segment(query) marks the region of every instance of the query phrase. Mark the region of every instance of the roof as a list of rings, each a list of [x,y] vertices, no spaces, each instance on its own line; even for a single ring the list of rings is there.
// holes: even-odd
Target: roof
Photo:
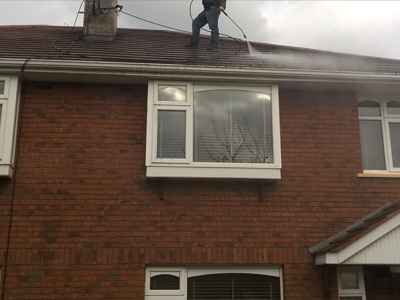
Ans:
[[[117,36],[112,42],[94,41],[85,41],[81,39],[82,28],[75,28],[71,31],[70,27],[48,26],[37,25],[39,26],[0,26],[0,60],[9,58],[87,61],[144,63],[153,64],[170,64],[194,66],[208,66],[230,68],[312,70],[342,72],[393,74],[397,75],[400,71],[400,60],[355,55],[262,43],[251,42],[251,45],[260,53],[250,56],[246,41],[236,41],[226,38],[221,38],[221,53],[209,53],[205,49],[209,42],[209,37],[205,36],[201,38],[202,47],[198,49],[190,49],[183,47],[189,40],[189,34],[170,31],[131,29],[118,29]]]
[[[368,215],[349,226],[345,229],[328,239],[309,249],[311,254],[316,255],[327,252],[337,252],[345,248],[351,244],[358,240],[374,229],[378,227],[387,221],[400,213],[400,202],[394,203],[389,202]]]

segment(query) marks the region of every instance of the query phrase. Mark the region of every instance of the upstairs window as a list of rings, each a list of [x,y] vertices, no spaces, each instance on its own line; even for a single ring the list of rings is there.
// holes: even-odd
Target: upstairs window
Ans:
[[[18,78],[15,76],[10,76],[4,77],[0,76],[0,177],[11,177],[13,172],[13,165],[15,145],[16,135],[16,130],[18,109],[19,91]]]
[[[360,122],[360,128],[362,151],[364,170],[367,172],[375,172],[379,173],[392,172],[400,172],[400,99],[372,99],[363,99],[358,102],[358,111]]]
[[[153,177],[257,178],[276,179],[280,178],[280,144],[278,91],[276,86],[255,87],[235,86],[215,86],[186,83],[150,82],[147,137],[147,176]]]

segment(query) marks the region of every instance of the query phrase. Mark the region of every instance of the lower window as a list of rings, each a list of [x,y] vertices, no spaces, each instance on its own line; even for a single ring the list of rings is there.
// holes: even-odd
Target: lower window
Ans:
[[[192,268],[163,268],[151,267],[146,269],[146,300],[168,300],[172,297],[177,300],[212,300],[216,299],[233,300],[251,299],[258,300],[283,300],[281,269],[276,267],[259,269],[252,269],[212,268],[208,269]]]
[[[338,285],[339,299],[342,300],[365,300],[365,289],[363,269],[361,266],[339,266],[337,270]]]

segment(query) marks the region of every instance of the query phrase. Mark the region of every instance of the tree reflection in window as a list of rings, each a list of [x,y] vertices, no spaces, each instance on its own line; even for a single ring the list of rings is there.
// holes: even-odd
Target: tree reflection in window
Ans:
[[[203,162],[244,163],[274,163],[273,146],[271,100],[270,95],[251,91],[231,90],[212,90],[210,91],[195,92],[194,97],[194,161]]]

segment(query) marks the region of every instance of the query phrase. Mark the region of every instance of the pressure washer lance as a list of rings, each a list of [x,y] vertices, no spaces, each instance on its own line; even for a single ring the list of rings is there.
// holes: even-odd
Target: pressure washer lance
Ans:
[[[229,18],[242,33],[244,37],[246,40],[247,42],[247,38],[244,32],[236,22],[223,10],[222,13]]]
[[[229,18],[242,33],[244,37],[246,40],[247,42],[247,38],[244,32],[238,24],[224,11],[226,10],[222,10],[222,13]],[[219,8],[219,4],[213,0],[213,1],[217,8],[218,6]]]

